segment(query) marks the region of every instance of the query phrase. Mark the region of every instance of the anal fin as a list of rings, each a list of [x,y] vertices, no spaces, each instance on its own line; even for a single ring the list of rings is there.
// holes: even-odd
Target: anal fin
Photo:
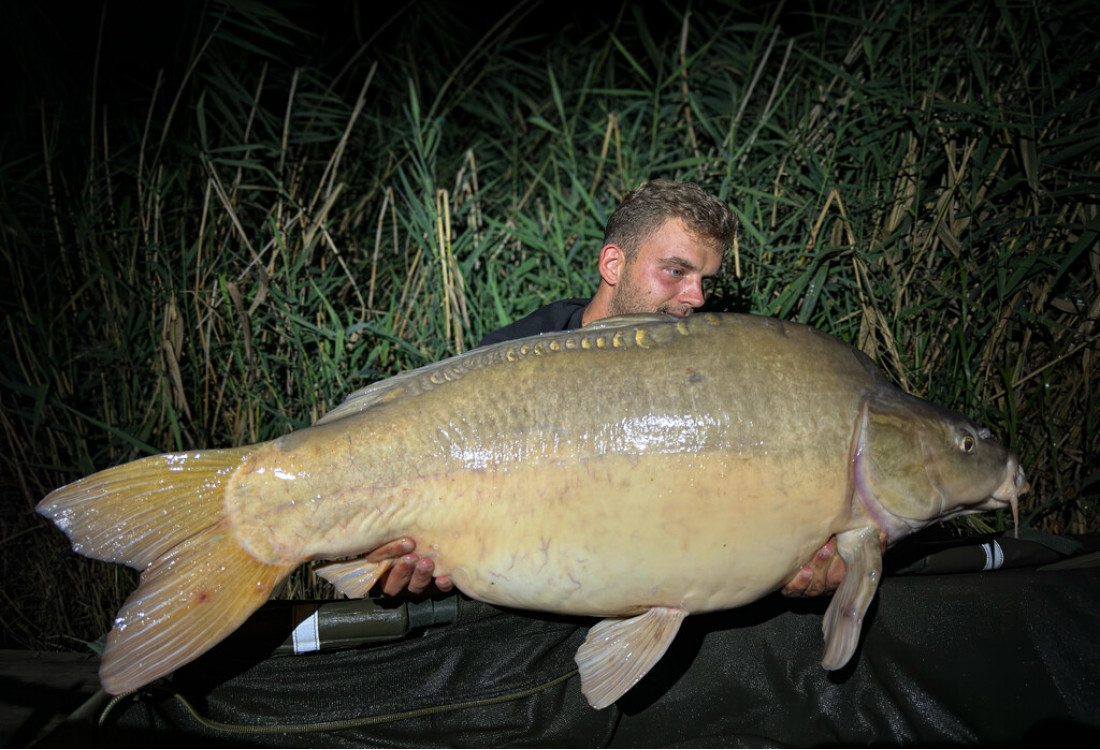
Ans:
[[[364,557],[328,563],[314,567],[314,573],[330,583],[342,594],[351,598],[364,598],[382,575],[392,566],[394,559],[387,559],[376,563],[368,562]]]
[[[874,527],[865,527],[837,534],[837,549],[847,566],[845,577],[836,592],[823,620],[823,631],[826,647],[822,665],[826,670],[836,670],[845,666],[856,650],[865,613],[876,592],[882,573],[882,561],[881,544],[878,529]]]
[[[649,671],[664,654],[677,633],[686,613],[680,609],[665,607],[654,607],[642,614],[631,618],[607,618],[591,628],[585,642],[578,651],[575,658],[580,671],[582,691],[593,708],[601,709],[610,705],[623,695]]]

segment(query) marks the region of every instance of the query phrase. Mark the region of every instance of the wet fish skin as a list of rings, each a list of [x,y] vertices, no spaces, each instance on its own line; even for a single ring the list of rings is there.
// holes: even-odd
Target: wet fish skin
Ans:
[[[862,616],[877,587],[883,541],[889,544],[935,519],[1010,506],[1027,487],[1017,459],[966,418],[901,392],[860,352],[811,328],[753,316],[703,315],[682,319],[643,315],[611,320],[574,332],[501,343],[391,378],[355,393],[315,425],[273,441],[237,449],[158,455],[98,473],[53,492],[38,507],[71,537],[77,552],[143,569],[141,586],[122,608],[109,638],[100,678],[109,692],[135,688],[193,659],[230,633],[269,596],[271,589],[302,561],[352,557],[399,536],[410,536],[467,595],[503,605],[608,618],[594,628],[578,655],[584,692],[595,707],[610,705],[660,658],[685,615],[742,605],[778,588],[834,533],[849,571],[825,619],[827,669],[844,665],[856,647]],[[354,558],[317,569],[348,595],[363,595],[384,569]]]

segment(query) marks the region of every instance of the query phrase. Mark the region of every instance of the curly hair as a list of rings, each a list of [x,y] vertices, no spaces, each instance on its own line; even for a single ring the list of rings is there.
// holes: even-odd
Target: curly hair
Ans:
[[[654,179],[627,193],[608,221],[605,231],[604,245],[615,244],[623,249],[629,261],[633,261],[642,242],[662,227],[669,218],[680,218],[691,234],[711,240],[720,245],[723,252],[731,244],[737,228],[737,219],[726,205],[704,191],[694,183],[660,179]]]

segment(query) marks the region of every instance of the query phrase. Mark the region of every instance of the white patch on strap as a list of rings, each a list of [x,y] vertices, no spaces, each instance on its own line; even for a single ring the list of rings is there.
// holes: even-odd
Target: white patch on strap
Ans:
[[[1004,551],[996,540],[982,545],[982,549],[985,555],[986,561],[982,571],[995,570],[1001,568],[1004,563]]]
[[[320,641],[318,619],[318,612],[315,608],[312,613],[298,624],[295,628],[292,635],[293,643],[293,650],[295,654],[311,653],[320,650]]]

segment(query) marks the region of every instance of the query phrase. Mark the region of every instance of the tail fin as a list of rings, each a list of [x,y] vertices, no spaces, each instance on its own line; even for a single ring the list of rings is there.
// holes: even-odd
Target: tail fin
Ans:
[[[105,689],[114,695],[138,687],[194,659],[232,632],[269,597],[272,590],[297,564],[269,564],[255,559],[238,545],[223,514],[224,482],[255,447],[154,456],[108,469],[54,491],[39,504],[37,511],[52,520],[68,535],[76,552],[98,559],[123,563],[142,570],[141,584],[121,608],[109,637],[99,675]]]

